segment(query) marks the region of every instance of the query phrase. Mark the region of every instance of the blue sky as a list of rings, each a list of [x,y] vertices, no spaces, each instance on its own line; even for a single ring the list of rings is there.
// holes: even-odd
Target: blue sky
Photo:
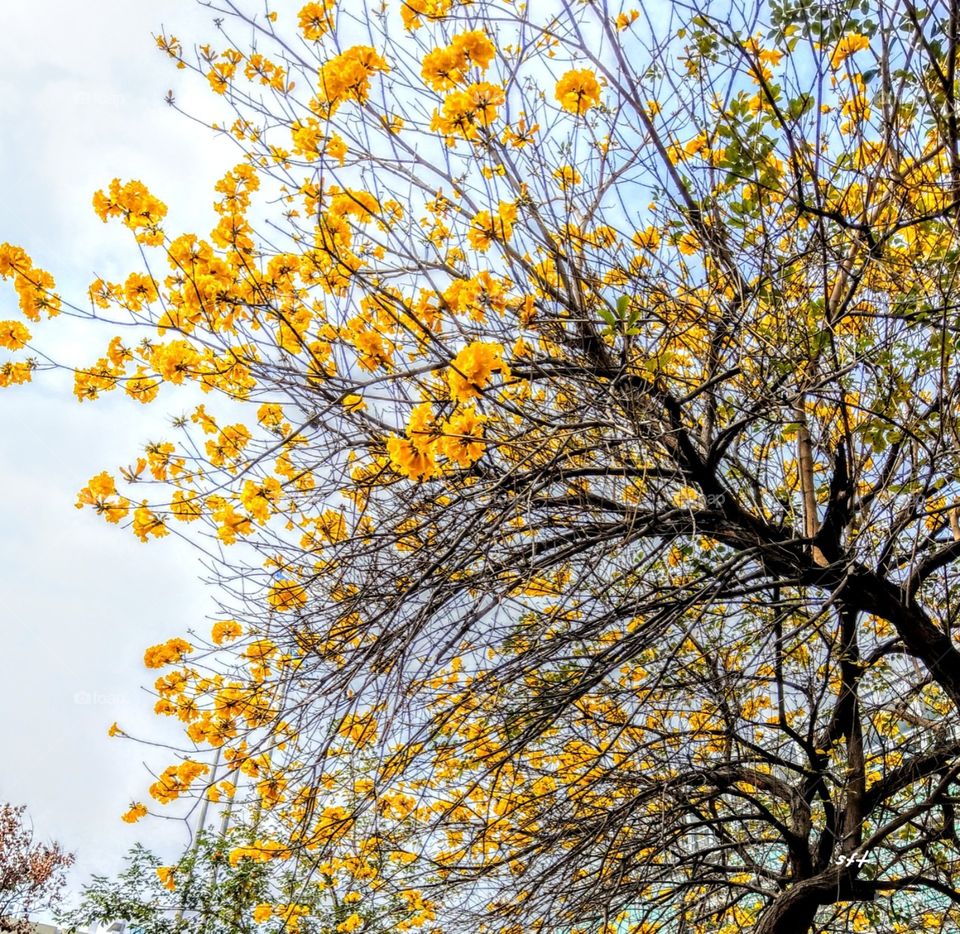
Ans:
[[[56,838],[79,855],[73,886],[94,872],[112,872],[135,839],[170,851],[186,839],[182,824],[149,819],[131,827],[118,820],[131,798],[146,799],[146,763],[160,769],[173,759],[162,750],[106,737],[112,721],[141,736],[175,738],[177,733],[152,715],[152,698],[141,689],[154,680],[142,664],[143,648],[204,623],[213,606],[199,581],[196,554],[172,536],[143,546],[128,533],[74,508],[76,492],[96,472],[132,462],[145,441],[162,436],[166,419],[178,407],[175,397],[146,408],[120,395],[81,405],[72,397],[69,373],[44,373],[34,385],[0,391],[0,593],[4,670],[0,731],[0,800],[27,804],[39,837]],[[141,179],[170,206],[170,229],[210,227],[212,183],[236,160],[236,152],[163,104],[170,87],[189,110],[210,113],[210,93],[157,51],[151,37],[162,25],[189,44],[213,37],[212,15],[190,0],[41,0],[5,6],[0,41],[0,239],[24,246],[36,263],[54,273],[61,293],[80,302],[95,275],[114,278],[138,268],[130,239],[119,225],[104,226],[91,211],[91,194],[115,177]],[[96,360],[110,335],[62,317],[32,329],[37,343],[76,363]],[[0,318],[17,318],[14,294],[7,284],[0,291]]]

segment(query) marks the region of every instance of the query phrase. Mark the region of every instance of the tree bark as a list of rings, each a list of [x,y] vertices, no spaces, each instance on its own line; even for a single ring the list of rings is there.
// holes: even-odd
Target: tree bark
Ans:
[[[875,893],[868,886],[857,882],[850,867],[835,866],[818,875],[798,882],[777,896],[760,918],[754,934],[808,934],[812,932],[817,909],[821,906],[849,900],[872,901]]]
[[[803,881],[788,889],[772,903],[762,916],[754,934],[805,934],[812,930],[816,912],[821,902],[817,894],[817,878]]]

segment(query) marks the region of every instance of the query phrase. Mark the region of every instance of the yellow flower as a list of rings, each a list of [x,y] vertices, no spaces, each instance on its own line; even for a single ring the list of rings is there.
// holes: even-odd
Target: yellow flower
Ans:
[[[175,891],[175,878],[174,880],[175,871],[174,867],[162,866],[157,868],[156,872],[163,886],[170,891]]]
[[[831,68],[836,69],[851,55],[861,50],[869,48],[869,39],[862,35],[855,33],[851,33],[842,37],[835,48],[831,60]]]
[[[779,65],[783,57],[783,53],[779,50],[767,49],[761,49],[758,54],[759,60],[763,63],[775,66]]]
[[[13,351],[20,350],[31,339],[31,335],[28,329],[19,321],[0,321],[0,347]]]
[[[653,227],[648,227],[643,230],[637,230],[632,239],[634,246],[641,251],[655,251],[658,247],[660,243],[660,234],[657,228]]]
[[[329,31],[333,24],[333,18],[331,12],[334,6],[333,2],[320,3],[312,2],[307,4],[299,11],[298,18],[299,27],[305,38],[310,41],[318,41]]]
[[[370,88],[370,76],[379,71],[389,71],[389,64],[370,46],[354,46],[325,63],[319,70],[319,90],[317,99],[311,104],[320,116],[331,117],[345,100],[351,99],[361,103],[366,102]]]
[[[277,509],[277,505],[282,495],[282,488],[278,480],[273,477],[268,477],[258,484],[252,480],[246,480],[240,494],[241,503],[255,520],[262,525]]]
[[[514,148],[521,149],[534,142],[535,135],[539,130],[539,124],[534,124],[528,127],[525,117],[521,116],[516,125],[515,129],[509,125],[504,129],[501,140],[504,145],[508,144]]]
[[[284,931],[288,934],[298,934],[301,930],[301,920],[309,914],[309,906],[303,905],[287,904],[289,905],[277,906],[279,916],[283,918],[284,922]]]
[[[484,71],[493,60],[496,50],[486,33],[481,30],[473,30],[454,36],[450,45],[432,50],[425,57],[422,64],[421,74],[428,85],[436,91],[449,90],[464,80],[466,70],[473,64]]]
[[[484,418],[476,413],[475,409],[471,407],[462,409],[446,421],[443,426],[443,436],[440,442],[440,450],[450,461],[462,467],[468,467],[482,455],[486,445],[482,439]]]
[[[480,390],[486,386],[493,372],[507,373],[507,368],[502,359],[503,347],[497,344],[474,342],[461,350],[451,363],[451,368],[448,373],[448,381],[451,397],[454,401],[461,402],[480,395]]]
[[[122,821],[129,823],[135,823],[147,814],[147,809],[142,803],[136,802],[131,804],[130,808],[126,813],[122,815]]]
[[[294,153],[312,161],[319,157],[322,132],[319,124],[314,118],[307,118],[306,122],[294,121],[291,126],[291,133]]]
[[[567,71],[556,84],[555,95],[564,110],[582,116],[600,101],[600,86],[595,74],[591,69],[575,70]]]
[[[485,32],[481,30],[472,30],[453,37],[452,45],[457,51],[468,59],[471,63],[484,70],[491,64],[496,52],[495,47]]]
[[[8,278],[19,272],[24,273],[32,268],[32,261],[22,248],[5,242],[0,244],[0,278]]]
[[[244,655],[246,658],[259,664],[264,664],[278,652],[277,648],[274,642],[268,639],[257,639],[245,648]],[[221,698],[232,696],[225,692],[220,694]]]
[[[342,922],[338,924],[336,929],[343,934],[351,934],[361,928],[364,923],[362,918],[358,913],[354,912]]]
[[[157,515],[147,507],[145,502],[135,510],[132,526],[134,534],[143,542],[147,542],[150,536],[158,538],[169,534],[163,518]]]
[[[340,165],[343,166],[348,152],[348,148],[345,142],[340,136],[335,134],[328,141],[324,150],[325,154],[338,160]]]
[[[134,179],[122,185],[118,179],[112,179],[106,194],[101,190],[96,192],[93,198],[94,211],[104,222],[113,217],[121,218],[124,224],[135,232],[138,241],[148,245],[156,245],[163,242],[163,232],[159,225],[167,212],[166,205],[150,193],[144,184]]]
[[[173,495],[171,510],[176,519],[183,522],[193,522],[202,516],[202,505],[197,494],[178,490]]]
[[[406,29],[415,30],[421,26],[423,19],[434,20],[442,19],[449,11],[453,0],[406,0],[401,6],[401,18]]]
[[[282,579],[275,582],[270,588],[267,598],[268,603],[275,609],[281,611],[297,610],[307,604],[308,598],[306,589],[300,584],[293,580]]]
[[[339,734],[355,743],[358,748],[367,745],[376,739],[378,724],[377,720],[370,714],[348,714],[343,719],[338,730]]]
[[[421,450],[407,438],[392,437],[387,440],[387,449],[391,466],[400,474],[415,480],[423,480],[428,479],[434,474],[436,466],[435,459],[432,448]]]
[[[144,657],[144,665],[149,668],[159,668],[181,661],[183,657],[193,651],[193,647],[183,639],[175,638],[164,643],[150,647],[146,651]]]
[[[406,433],[407,437],[418,451],[424,452],[428,451],[439,436],[439,429],[436,423],[430,403],[422,403],[414,408],[407,425]]]
[[[216,498],[210,498],[216,502],[216,508],[213,509],[212,516],[217,525],[217,536],[225,545],[232,545],[236,543],[238,535],[246,536],[252,533],[253,529],[250,517],[237,512],[232,505],[224,501],[216,501]],[[207,505],[213,505],[209,499]]]
[[[234,640],[242,634],[242,628],[239,623],[232,619],[219,621],[215,623],[212,629],[212,639],[215,644],[221,645],[225,642]]]
[[[84,492],[89,494],[90,498],[97,499],[109,497],[116,494],[115,481],[108,472],[104,471],[91,478]],[[91,500],[81,497],[82,501],[85,503]]]
[[[450,46],[433,50],[426,55],[422,63],[421,74],[425,82],[435,91],[443,91],[452,89],[464,78],[463,69],[466,63],[464,58],[458,54],[454,48]]]
[[[574,167],[570,165],[564,165],[552,171],[553,177],[557,180],[559,185],[562,190],[566,190],[571,187],[580,184],[582,177],[578,170]]]
[[[131,273],[125,282],[123,288],[127,306],[130,310],[138,312],[142,310],[144,306],[157,301],[157,290],[153,279],[149,276],[137,273]]]
[[[161,382],[158,378],[149,375],[146,369],[142,367],[138,367],[134,375],[127,378],[124,387],[126,393],[131,397],[144,404],[152,402],[157,396]]]
[[[260,903],[253,908],[252,913],[253,920],[259,924],[268,921],[273,915],[273,906],[268,903]]]
[[[473,248],[483,251],[489,248],[493,241],[506,242],[510,238],[516,215],[516,204],[500,201],[496,217],[484,209],[474,216],[467,234],[468,241]]]
[[[441,111],[435,112],[431,124],[431,129],[446,134],[448,145],[453,145],[453,137],[458,135],[468,140],[476,139],[479,128],[488,128],[497,117],[499,108],[505,101],[505,94],[502,87],[486,82],[478,82],[470,85],[463,90],[455,91],[445,98]]]

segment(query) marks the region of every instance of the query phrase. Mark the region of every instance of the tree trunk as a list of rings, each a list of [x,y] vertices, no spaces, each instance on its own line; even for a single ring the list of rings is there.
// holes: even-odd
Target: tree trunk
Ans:
[[[777,897],[762,915],[754,934],[806,934],[812,930],[816,912],[825,897],[830,900],[823,877],[815,877],[797,883]]]
[[[810,934],[814,929],[814,920],[818,908],[823,905],[829,905],[842,901],[874,901],[875,891],[867,884],[858,879],[853,868],[834,865],[818,875],[798,882],[777,896],[762,915],[753,934]]]

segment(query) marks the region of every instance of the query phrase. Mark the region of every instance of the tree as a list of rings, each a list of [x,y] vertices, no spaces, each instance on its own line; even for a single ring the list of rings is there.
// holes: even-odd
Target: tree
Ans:
[[[217,832],[201,831],[190,848],[175,865],[165,865],[163,860],[140,844],[131,849],[125,859],[125,868],[113,879],[96,875],[83,888],[78,906],[61,914],[60,922],[78,929],[120,921],[129,922],[136,934],[242,934],[246,932],[294,932],[298,934],[326,934],[360,927],[369,932],[387,932],[404,919],[404,901],[373,894],[368,884],[338,893],[335,870],[304,869],[301,861],[279,863],[261,859],[230,858],[231,852],[246,852],[260,844],[254,827],[233,826]]]
[[[58,843],[46,844],[35,842],[33,832],[25,820],[25,807],[5,804],[0,807],[0,930],[22,934],[31,930],[30,917],[35,911],[54,908],[59,901],[66,878],[66,871],[74,862],[73,855],[64,852]]]
[[[140,182],[115,180],[93,200],[102,220],[119,219],[143,246],[144,266],[122,283],[93,282],[90,311],[66,303],[22,248],[0,247],[0,274],[12,279],[27,320],[64,309],[141,330],[141,341],[115,337],[100,360],[75,368],[81,402],[118,388],[145,404],[168,386],[193,386],[224,401],[197,406],[130,466],[92,478],[77,501],[145,540],[192,529],[216,568],[223,613],[208,638],[192,633],[147,650],[148,667],[171,667],[157,682],[157,712],[184,720],[189,746],[149,789],[161,804],[219,787],[207,760],[214,749],[274,823],[260,853],[355,866],[407,861],[410,927],[452,914],[457,930],[741,931],[952,929],[960,915],[956,806],[960,737],[951,727],[960,697],[954,569],[960,550],[956,332],[960,142],[956,96],[960,6],[897,0],[617,7],[600,2],[538,8],[493,0],[418,0],[363,8],[308,2],[295,17],[211,1],[221,39],[190,54],[171,34],[156,40],[178,66],[204,76],[224,106],[212,129],[235,139],[243,157],[219,182],[210,239],[167,232],[165,205]],[[0,369],[5,383],[27,382],[50,362],[35,353]],[[25,323],[0,325],[1,341],[14,352],[33,346]]]

